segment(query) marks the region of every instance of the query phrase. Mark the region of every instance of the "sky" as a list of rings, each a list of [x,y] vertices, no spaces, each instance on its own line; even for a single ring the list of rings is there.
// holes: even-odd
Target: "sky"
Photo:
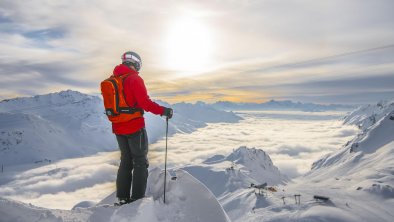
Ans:
[[[394,15],[394,2],[390,0],[369,1],[365,0],[329,1],[300,0],[286,1],[264,0],[213,0],[189,1],[150,0],[140,1],[134,0],[94,1],[60,0],[55,1],[43,0],[19,1],[1,0],[0,8],[0,99],[12,98],[18,96],[30,96],[70,89],[92,94],[99,94],[99,83],[110,75],[114,67],[120,63],[120,56],[126,51],[136,51],[142,58],[141,74],[151,97],[172,103],[184,101],[189,102],[201,101],[212,102],[223,100],[238,102],[263,102],[271,99],[321,103],[374,103],[378,100],[394,98]]]

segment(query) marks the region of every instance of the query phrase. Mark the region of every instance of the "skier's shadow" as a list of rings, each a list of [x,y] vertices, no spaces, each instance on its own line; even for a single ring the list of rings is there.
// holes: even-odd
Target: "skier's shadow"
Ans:
[[[321,201],[316,200],[313,204],[314,205],[321,205],[325,206],[336,207],[336,206],[331,200]]]

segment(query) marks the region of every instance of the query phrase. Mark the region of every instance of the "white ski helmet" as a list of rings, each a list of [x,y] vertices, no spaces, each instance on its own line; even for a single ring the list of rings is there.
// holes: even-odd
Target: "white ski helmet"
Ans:
[[[142,65],[142,61],[140,56],[136,53],[131,51],[127,51],[129,52],[125,52],[121,57],[122,61],[122,64],[129,65],[133,65],[137,72],[138,71],[139,71]]]

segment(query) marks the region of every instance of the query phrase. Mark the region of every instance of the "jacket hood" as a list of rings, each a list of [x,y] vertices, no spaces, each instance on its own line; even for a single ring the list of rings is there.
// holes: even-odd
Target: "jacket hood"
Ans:
[[[113,71],[113,75],[116,76],[120,76],[126,74],[137,74],[138,76],[138,72],[123,64],[120,64],[116,66]]]

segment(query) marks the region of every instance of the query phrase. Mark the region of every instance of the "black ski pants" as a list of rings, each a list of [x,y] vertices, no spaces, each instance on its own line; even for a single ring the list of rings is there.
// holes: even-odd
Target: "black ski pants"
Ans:
[[[148,151],[148,143],[147,134],[145,128],[142,129],[133,134],[125,135],[116,135],[117,140],[121,154],[121,160],[120,165],[118,171],[116,183],[117,191],[117,198],[130,198],[131,183],[132,185],[132,193],[131,198],[135,199],[139,199],[144,197],[146,188],[148,173],[148,167],[149,165],[147,157]]]

